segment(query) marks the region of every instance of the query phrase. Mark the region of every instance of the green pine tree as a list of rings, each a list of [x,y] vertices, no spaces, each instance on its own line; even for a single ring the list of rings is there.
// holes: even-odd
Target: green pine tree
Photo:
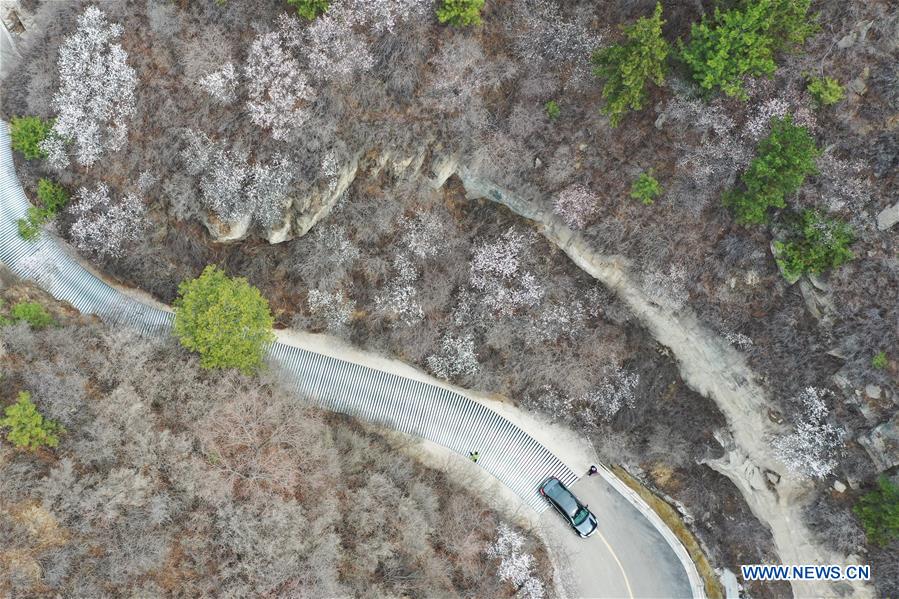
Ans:
[[[884,547],[894,540],[899,539],[899,486],[895,485],[885,476],[880,476],[876,489],[862,496],[853,508],[854,513],[858,516],[864,528],[869,541],[874,544]]]
[[[39,413],[35,405],[30,398],[30,393],[22,390],[18,395],[18,401],[5,409],[5,418],[0,419],[0,428],[9,428],[6,439],[17,447],[33,451],[43,447],[56,447],[59,442],[58,435],[65,432],[64,428],[55,422],[45,418]]]
[[[662,36],[662,5],[658,2],[652,16],[640,18],[634,23],[623,28],[625,41],[595,52],[592,58],[594,75],[605,81],[602,94],[606,101],[602,111],[610,117],[610,122],[613,127],[617,126],[628,111],[642,109],[647,99],[647,83],[652,82],[660,86],[664,84],[667,71],[667,58],[671,47]]]
[[[804,127],[794,125],[791,116],[771,119],[771,133],[759,143],[755,157],[741,179],[745,189],[729,191],[724,197],[724,204],[732,209],[741,224],[762,224],[767,222],[769,208],[784,208],[786,197],[796,192],[804,183],[806,176],[816,172],[815,160],[820,153],[812,137]]]

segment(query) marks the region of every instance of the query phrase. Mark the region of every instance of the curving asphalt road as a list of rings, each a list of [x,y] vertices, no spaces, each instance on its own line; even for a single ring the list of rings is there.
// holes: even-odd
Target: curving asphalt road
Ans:
[[[270,349],[270,357],[292,376],[296,391],[329,409],[358,417],[436,442],[462,455],[475,447],[483,454],[479,464],[537,512],[559,566],[565,589],[572,596],[625,598],[642,597],[662,598],[703,597],[699,576],[684,549],[654,513],[619,480],[603,469],[600,476],[579,477],[587,463],[575,465],[578,471],[563,462],[527,432],[492,409],[435,380],[413,379],[277,341]],[[34,280],[59,300],[67,301],[82,312],[101,316],[104,320],[130,326],[152,335],[168,335],[172,317],[170,312],[139,301],[108,284],[80,264],[66,244],[45,233],[36,242],[26,242],[19,237],[15,221],[25,215],[29,203],[15,173],[7,125],[3,122],[0,126],[0,261],[21,277]],[[575,536],[535,491],[539,483],[551,474],[563,480],[588,504],[600,520],[599,534],[585,541]]]

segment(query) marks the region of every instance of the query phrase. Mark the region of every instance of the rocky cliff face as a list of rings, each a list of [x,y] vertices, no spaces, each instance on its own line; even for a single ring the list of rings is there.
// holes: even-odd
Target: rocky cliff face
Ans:
[[[396,176],[411,176],[420,170],[427,155],[427,146],[423,146],[410,153],[405,154],[392,151],[360,152],[339,166],[335,175],[304,194],[290,198],[284,218],[271,226],[254,228],[250,216],[231,222],[222,221],[210,214],[203,215],[202,220],[212,238],[219,243],[237,242],[255,234],[273,244],[284,242],[305,235],[313,226],[324,218],[363,171],[374,177],[385,169]]]

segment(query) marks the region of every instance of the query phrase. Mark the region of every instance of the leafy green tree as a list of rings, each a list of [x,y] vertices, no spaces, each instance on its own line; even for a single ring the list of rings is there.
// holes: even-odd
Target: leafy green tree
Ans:
[[[0,419],[0,427],[10,428],[6,438],[18,448],[22,448],[34,451],[42,447],[56,447],[59,442],[58,435],[64,433],[65,429],[54,421],[45,418],[40,414],[27,391],[21,391],[18,395],[18,401],[5,409],[5,418]]]
[[[35,239],[39,235],[41,226],[53,218],[69,202],[69,195],[62,186],[43,178],[38,181],[37,196],[44,207],[29,207],[26,218],[18,219],[17,224],[19,233],[22,238],[29,241]]]
[[[881,476],[878,481],[878,487],[860,498],[852,510],[859,518],[864,528],[869,541],[883,547],[889,544],[892,540],[899,539],[899,486],[895,485],[885,476]]]
[[[820,77],[814,77],[810,79],[807,88],[818,106],[829,106],[837,103],[843,99],[844,95],[844,89],[836,79],[825,76]]]
[[[888,359],[886,351],[881,351],[874,355],[871,361],[872,367],[879,370],[883,370],[887,367]]]
[[[26,159],[32,160],[46,157],[46,153],[40,148],[40,144],[49,134],[52,127],[52,121],[45,121],[35,116],[27,116],[25,117],[12,117],[10,121],[10,132],[13,149],[22,153]]]
[[[328,10],[330,4],[330,0],[286,0],[288,5],[293,6],[297,11],[299,15],[308,20],[313,20]]]
[[[17,225],[19,234],[24,240],[31,241],[38,237],[41,231],[41,227],[48,219],[47,211],[39,207],[29,206],[26,217],[17,220]]]
[[[828,269],[837,267],[853,259],[854,255],[849,248],[853,241],[852,229],[842,220],[828,218],[813,210],[805,210],[791,226],[790,239],[785,242],[775,241],[774,246],[777,264],[788,279],[794,279],[806,273],[818,274]]]
[[[204,368],[237,368],[246,373],[250,373],[261,366],[265,344],[273,340],[274,336],[271,330],[273,321],[268,302],[255,287],[251,286],[244,278],[229,278],[224,272],[210,264],[197,279],[182,282],[179,288],[179,296],[174,303],[175,310],[174,331],[182,346],[200,354],[201,364]]]
[[[58,184],[42,177],[38,182],[37,191],[37,195],[43,206],[53,217],[68,204],[69,199],[69,195],[65,188]]]
[[[784,51],[796,48],[804,43],[806,39],[819,30],[818,14],[810,15],[809,11],[812,0],[767,0],[770,12],[771,26],[770,30],[775,48],[780,51]],[[761,3],[763,0],[747,0],[747,3]]]
[[[442,4],[437,10],[437,16],[440,23],[448,23],[456,27],[475,25],[481,25],[481,12],[485,4],[485,0],[442,0]]]
[[[792,194],[801,187],[808,175],[816,172],[815,160],[819,153],[813,138],[804,127],[794,125],[791,116],[771,119],[771,133],[759,143],[755,157],[741,179],[746,190],[731,190],[724,195],[724,204],[733,210],[740,224],[762,224],[767,222],[769,207],[785,208],[785,197]]]
[[[667,71],[667,59],[671,46],[662,36],[662,5],[658,3],[652,16],[640,18],[633,24],[623,27],[624,42],[596,51],[592,57],[594,75],[605,81],[602,94],[606,101],[603,112],[609,116],[613,127],[617,126],[626,112],[631,109],[638,110],[642,108],[647,98],[646,83],[650,81],[660,86],[664,84]]]
[[[560,116],[561,112],[560,108],[558,104],[555,100],[551,100],[545,103],[545,110],[550,120],[554,121]]]
[[[654,200],[662,194],[662,188],[659,182],[654,178],[652,168],[650,170],[640,174],[638,178],[633,183],[631,188],[630,195],[633,199],[641,201],[645,205],[649,205],[653,204]]]
[[[39,330],[47,327],[53,325],[55,321],[40,303],[23,301],[15,304],[11,310],[11,315],[14,320],[27,322],[32,329]]]
[[[747,76],[771,75],[776,71],[775,52],[800,44],[815,30],[814,21],[807,16],[811,0],[747,0],[724,12],[716,7],[712,16],[704,15],[700,23],[693,23],[689,42],[679,44],[680,56],[692,71],[694,80],[705,90],[720,88],[726,95],[746,99],[742,80]]]

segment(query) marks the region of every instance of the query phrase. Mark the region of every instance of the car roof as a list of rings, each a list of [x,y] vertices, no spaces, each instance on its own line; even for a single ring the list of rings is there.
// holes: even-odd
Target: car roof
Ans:
[[[575,515],[580,507],[578,502],[573,494],[557,479],[553,478],[546,481],[542,487],[547,496],[557,504],[561,510],[571,517]]]

